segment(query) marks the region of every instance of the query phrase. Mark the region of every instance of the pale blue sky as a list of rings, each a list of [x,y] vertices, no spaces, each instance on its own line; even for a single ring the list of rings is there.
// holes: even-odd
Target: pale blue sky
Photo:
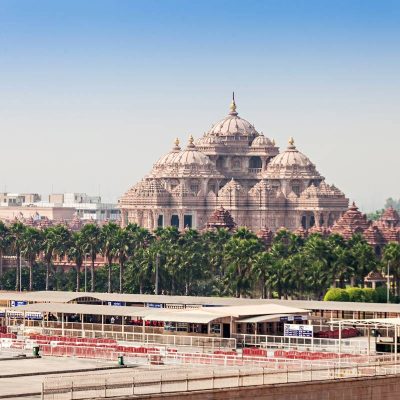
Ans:
[[[174,138],[179,136],[185,144],[190,133],[197,137],[227,113],[232,90],[236,93],[239,114],[253,123],[283,149],[289,136],[293,136],[299,149],[309,156],[329,183],[334,183],[365,210],[379,207],[388,196],[399,198],[400,96],[400,1],[284,1],[171,1],[167,0],[151,1],[30,1],[0,0],[0,129],[2,141],[2,167],[0,171],[0,190],[49,192],[80,191],[97,194],[99,189],[105,200],[115,200],[151,169],[152,164],[171,148]]]

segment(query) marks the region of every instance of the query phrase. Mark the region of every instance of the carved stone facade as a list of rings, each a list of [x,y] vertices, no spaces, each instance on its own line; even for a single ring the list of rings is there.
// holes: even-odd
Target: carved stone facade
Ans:
[[[349,239],[352,235],[357,233],[362,234],[366,241],[373,246],[377,255],[381,254],[383,246],[391,242],[400,242],[400,216],[392,207],[386,209],[378,221],[374,222],[367,220],[366,215],[360,212],[354,203],[353,203],[343,215],[334,225],[329,231],[329,233],[336,233],[342,235],[345,239]]]
[[[292,230],[301,229],[306,230],[314,226],[323,229],[333,226],[336,220],[347,210],[348,200],[342,192],[333,185],[328,185],[310,160],[296,148],[291,138],[287,149],[280,153],[274,141],[257,132],[253,125],[239,116],[233,99],[229,114],[195,142],[192,136],[186,148],[182,150],[177,139],[172,150],[155,163],[150,174],[126,192],[120,200],[122,225],[133,222],[152,230],[160,226],[176,226],[180,229],[191,227],[198,229],[204,229],[213,213],[221,206],[230,213],[237,226],[245,226],[256,232],[266,227],[274,232],[282,226]]]

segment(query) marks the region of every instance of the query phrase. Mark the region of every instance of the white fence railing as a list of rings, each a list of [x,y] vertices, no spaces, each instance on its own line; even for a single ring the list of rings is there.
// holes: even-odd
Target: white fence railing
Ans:
[[[116,374],[98,375],[79,377],[52,377],[46,378],[42,385],[42,400],[73,399],[106,398],[116,396],[133,396],[178,392],[188,392],[198,390],[210,390],[222,388],[230,388],[271,384],[329,380],[347,378],[379,376],[400,373],[400,364],[361,364],[352,366],[340,367],[335,366],[294,370],[272,371],[264,368],[207,370],[169,371],[135,372],[120,372]]]
[[[238,334],[232,335],[237,339],[238,343],[244,347],[249,345],[267,348],[284,349],[294,349],[310,351],[318,351],[339,352],[355,354],[367,354],[369,349],[370,353],[375,352],[375,338],[370,338],[370,346],[368,346],[368,337],[361,338],[341,339],[310,338],[277,336],[268,335]]]

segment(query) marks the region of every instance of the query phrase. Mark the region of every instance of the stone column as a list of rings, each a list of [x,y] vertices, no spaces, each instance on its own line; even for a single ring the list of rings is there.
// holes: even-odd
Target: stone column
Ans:
[[[184,213],[185,212],[181,211],[178,213],[179,219],[179,230],[182,231],[183,231],[185,227],[184,224]]]
[[[317,212],[314,212],[315,225],[316,227],[320,227],[320,219],[321,213],[319,211],[315,211]]]

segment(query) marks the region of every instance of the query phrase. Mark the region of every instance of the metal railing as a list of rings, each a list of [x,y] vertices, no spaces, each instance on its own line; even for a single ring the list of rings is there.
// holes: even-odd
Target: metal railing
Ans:
[[[67,377],[47,377],[42,385],[42,399],[62,400],[69,399],[107,398],[115,396],[144,395],[178,392],[187,392],[201,390],[213,390],[223,388],[233,388],[260,385],[281,384],[300,382],[307,382],[351,378],[369,377],[399,374],[400,370],[400,364],[361,364],[350,366],[335,366],[292,370],[288,369],[277,371],[272,371],[266,368],[234,369],[215,369],[164,371],[154,370],[150,372],[130,372],[120,371],[115,374],[83,376]]]
[[[242,334],[234,334],[233,336],[237,339],[238,343],[244,347],[249,345],[262,347],[266,348],[283,349],[287,350],[294,349],[310,351],[318,351],[339,352],[339,348],[342,352],[356,354],[368,354],[368,338],[358,339],[360,338],[342,339],[309,338],[266,335]],[[375,349],[375,342],[371,337],[370,349],[373,353]]]

